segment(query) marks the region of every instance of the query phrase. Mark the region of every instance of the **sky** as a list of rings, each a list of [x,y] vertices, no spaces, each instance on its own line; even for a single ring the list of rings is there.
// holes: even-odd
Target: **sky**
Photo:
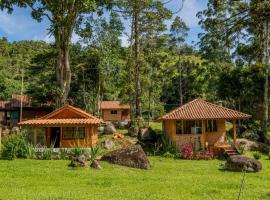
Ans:
[[[9,14],[4,11],[0,11],[0,37],[6,37],[11,42],[15,41],[26,40],[42,40],[46,42],[52,42],[53,38],[49,37],[48,34],[49,23],[46,19],[41,22],[38,22],[31,18],[30,9],[20,8],[16,8],[12,14]],[[198,42],[198,33],[203,32],[198,24],[198,18],[196,17],[196,13],[206,8],[207,0],[185,0],[185,2],[182,11],[176,14],[176,15],[180,16],[189,27],[190,31],[187,39],[187,43],[192,44]],[[174,0],[168,4],[167,3],[167,7],[173,11],[179,10],[181,0]],[[74,34],[72,38],[73,43],[79,40],[78,36]],[[127,45],[126,39],[123,35],[122,40],[123,47]],[[171,22],[168,21],[167,24],[169,27]],[[126,23],[125,26],[129,26]]]

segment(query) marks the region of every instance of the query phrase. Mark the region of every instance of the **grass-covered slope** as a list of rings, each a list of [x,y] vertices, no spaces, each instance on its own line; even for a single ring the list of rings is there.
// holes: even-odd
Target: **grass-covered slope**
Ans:
[[[128,168],[101,162],[103,169],[99,171],[88,168],[80,169],[71,169],[67,167],[68,161],[58,161],[20,160],[8,161],[0,160],[0,199],[6,200],[11,199],[26,200],[36,199],[40,200],[45,199],[95,199],[99,200],[106,199],[145,199],[149,200],[181,199],[185,200],[192,199],[203,199],[236,200],[242,175],[241,173],[221,171],[219,166],[222,162],[217,160],[209,161],[198,161],[176,160],[167,158],[153,157],[149,157],[153,168],[148,171]],[[248,200],[259,199],[270,199],[270,161],[263,157],[263,171],[253,174],[247,174],[243,197],[242,199]]]

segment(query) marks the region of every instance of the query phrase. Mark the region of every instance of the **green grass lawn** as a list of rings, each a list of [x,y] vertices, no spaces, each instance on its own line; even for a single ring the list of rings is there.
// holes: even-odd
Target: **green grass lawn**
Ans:
[[[0,160],[0,199],[3,200],[13,199],[26,200],[36,199],[40,200],[45,199],[88,199],[95,199],[99,200],[106,199],[140,199],[155,200],[180,199],[187,200],[192,199],[235,200],[238,194],[240,182],[242,177],[242,173],[229,172],[220,170],[220,165],[222,161],[215,160],[211,161],[198,161],[176,160],[167,158],[153,157],[149,157],[152,167],[150,171],[135,169],[109,164],[105,162],[101,162],[103,169],[99,171],[91,169],[87,167],[82,169],[71,169],[67,167],[68,161],[62,161],[54,160],[50,161],[30,160],[19,160],[10,161]],[[247,174],[245,187],[242,199],[248,200],[259,199],[270,199],[270,161],[264,156],[261,160],[263,164],[263,170],[258,173],[253,173]]]

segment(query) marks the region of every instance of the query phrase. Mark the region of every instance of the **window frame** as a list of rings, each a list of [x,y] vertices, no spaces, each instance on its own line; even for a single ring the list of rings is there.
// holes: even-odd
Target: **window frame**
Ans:
[[[86,137],[86,127],[62,127],[62,139],[65,140],[80,139],[85,139]],[[66,132],[66,130],[71,131],[70,133],[67,133],[70,134],[68,137],[64,134],[67,134]],[[79,130],[80,129],[82,130]]]
[[[206,123],[205,131],[210,133],[217,132],[218,132],[218,129],[217,120],[207,120]]]
[[[117,115],[118,113],[118,111],[116,110],[110,110],[110,114],[113,115]]]

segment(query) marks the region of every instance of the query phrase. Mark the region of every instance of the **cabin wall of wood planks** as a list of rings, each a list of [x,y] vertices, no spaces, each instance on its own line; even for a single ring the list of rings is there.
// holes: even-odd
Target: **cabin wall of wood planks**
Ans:
[[[117,114],[111,114],[111,111],[113,111],[113,109],[105,109],[103,110],[102,111],[102,117],[104,121],[121,121],[130,120],[130,112],[129,110],[115,109],[117,112]]]
[[[93,125],[91,126],[85,127],[86,129],[86,137],[83,139],[63,139],[62,132],[62,127],[60,127],[60,147],[63,148],[69,148],[76,147],[79,141],[80,147],[89,147],[94,146],[97,144],[98,138],[97,129],[97,125]],[[51,145],[51,129],[50,127],[46,127],[45,130],[46,142],[48,147],[52,146]]]
[[[207,132],[205,131],[205,127],[206,121],[203,121],[202,134],[176,134],[176,121],[174,120],[164,120],[163,123],[163,129],[165,136],[175,143],[178,149],[181,150],[182,147],[186,144],[191,143],[195,143],[195,146],[199,147],[199,143],[196,142],[199,141],[201,145],[205,146],[206,142],[207,142],[209,146],[213,145],[219,142],[221,142],[219,143],[225,142],[226,132],[226,127],[225,120],[217,120],[217,131],[215,132]]]

